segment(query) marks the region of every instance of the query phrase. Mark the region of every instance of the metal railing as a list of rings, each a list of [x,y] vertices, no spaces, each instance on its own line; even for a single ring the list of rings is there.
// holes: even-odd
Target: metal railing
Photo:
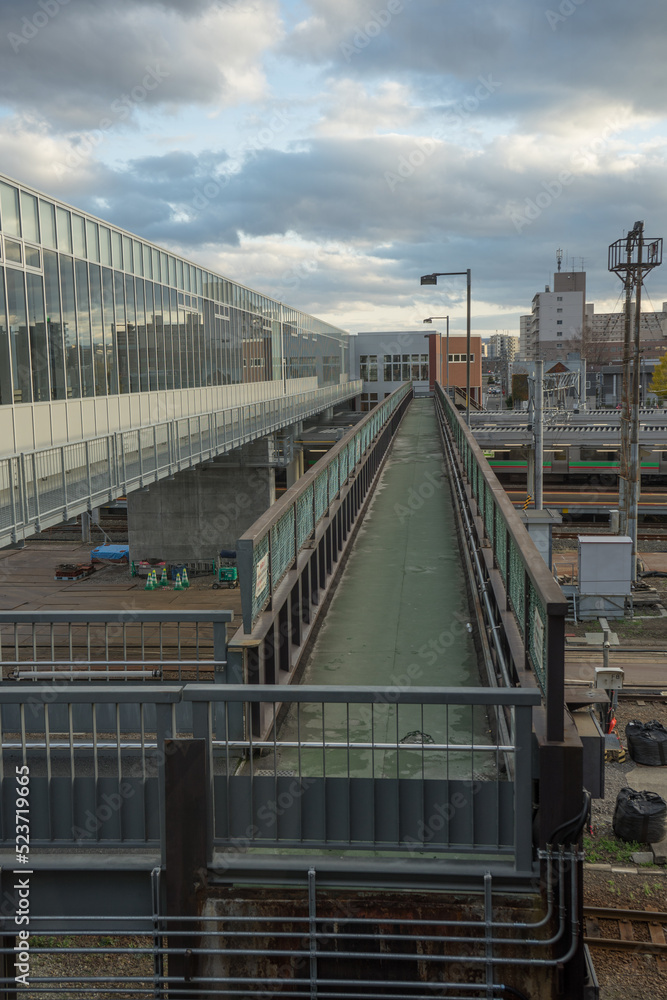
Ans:
[[[93,917],[83,913],[64,918],[31,913],[29,996],[34,997],[105,997],[187,998],[244,997],[269,998],[281,995],[308,1000],[345,1000],[351,996],[377,1000],[419,1000],[446,995],[449,1000],[505,1000],[509,996],[523,996],[527,977],[541,996],[550,996],[554,969],[570,959],[578,946],[579,925],[559,903],[568,893],[575,913],[580,899],[576,877],[577,855],[571,851],[544,852],[545,901],[534,899],[523,905],[508,897],[489,872],[472,881],[475,902],[436,895],[406,893],[377,915],[369,914],[369,901],[349,891],[332,895],[323,890],[316,861],[288,900],[246,898],[238,889],[231,901],[209,898],[200,914],[165,913],[160,894],[161,871],[151,872],[153,911],[147,918],[127,912]],[[0,939],[0,957],[8,955],[14,972],[13,939]],[[0,973],[0,989],[16,987],[15,978]],[[22,929],[6,919],[10,934]]]
[[[316,526],[326,514],[331,504],[381,431],[386,425],[405,396],[412,391],[411,383],[405,383],[372,410],[353,428],[293,487],[237,541],[237,551],[245,633],[250,633],[259,615]]]
[[[291,852],[332,850],[395,858],[397,866],[423,856],[480,858],[487,867],[495,860],[524,875],[533,869],[531,713],[541,698],[536,690],[414,688],[403,692],[393,688],[201,684],[46,685],[38,683],[0,687],[0,802],[12,801],[18,767],[26,765],[29,773],[30,842],[33,848],[77,843],[119,848],[163,843],[165,753],[177,752],[181,741],[203,740],[208,761],[208,822],[219,865],[255,864],[257,852],[272,855],[275,867]],[[275,723],[270,738],[259,742],[253,736],[253,712],[258,704],[272,705]],[[487,733],[501,708],[509,708],[513,720],[511,741],[504,744]],[[14,811],[6,809],[0,821],[3,845],[13,846],[16,834]]]
[[[436,384],[436,398],[452,436],[474,501],[493,555],[493,565],[500,573],[511,610],[523,641],[524,662],[518,666],[532,672],[546,700],[548,739],[557,742],[563,739],[564,673],[564,619],[567,612],[567,601],[505,492],[485,458],[473,436],[440,385]]]
[[[232,611],[140,611],[129,608],[123,611],[65,612],[52,611],[32,612],[0,612],[0,681],[106,681],[144,681],[151,679],[178,681],[212,680],[215,674],[223,672],[226,664],[226,623],[233,619]]]
[[[354,381],[174,420],[159,422],[147,427],[120,432],[57,447],[24,453],[0,459],[0,545],[16,542],[50,525],[56,524],[86,510],[238,447],[361,393],[362,382]]]

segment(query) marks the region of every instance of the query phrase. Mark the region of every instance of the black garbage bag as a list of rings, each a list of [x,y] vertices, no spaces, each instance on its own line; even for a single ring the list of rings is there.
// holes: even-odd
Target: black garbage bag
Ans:
[[[664,839],[666,830],[667,804],[663,798],[655,792],[634,790],[626,787],[621,789],[617,797],[613,818],[613,829],[616,836],[625,841],[638,841],[642,843],[656,843]]]
[[[653,766],[667,765],[667,728],[656,720],[644,723],[633,719],[626,727],[625,732],[631,758],[638,764]]]

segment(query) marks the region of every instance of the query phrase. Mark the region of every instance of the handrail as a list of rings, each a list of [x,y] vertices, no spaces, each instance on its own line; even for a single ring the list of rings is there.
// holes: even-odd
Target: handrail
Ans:
[[[248,635],[276,588],[319,522],[323,518],[345,482],[354,474],[354,470],[377,436],[390,420],[399,404],[412,390],[412,383],[404,383],[373,409],[336,444],[241,536],[236,546],[242,601],[244,630]]]
[[[567,612],[567,601],[502,486],[499,482],[470,431],[440,384],[436,382],[436,393],[452,434],[475,502],[493,552],[494,562],[502,577],[508,597],[508,602],[522,634],[527,666],[532,668],[547,704],[547,729],[549,739],[558,742],[563,739],[564,671],[564,619]]]

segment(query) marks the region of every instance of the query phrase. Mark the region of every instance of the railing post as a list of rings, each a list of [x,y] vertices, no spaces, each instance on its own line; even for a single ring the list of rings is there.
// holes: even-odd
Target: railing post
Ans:
[[[183,990],[170,985],[169,996],[175,1000],[190,998],[200,990],[192,981],[201,974],[196,950],[200,947],[201,939],[195,935],[178,933],[195,930],[201,892],[206,887],[209,793],[207,739],[167,739],[164,744],[164,833],[165,883],[169,949],[168,972],[171,982],[183,982]]]
[[[514,711],[515,715],[514,740],[515,749],[514,770],[514,841],[515,867],[517,871],[529,871],[532,866],[533,851],[532,836],[532,710],[530,706],[516,705]]]

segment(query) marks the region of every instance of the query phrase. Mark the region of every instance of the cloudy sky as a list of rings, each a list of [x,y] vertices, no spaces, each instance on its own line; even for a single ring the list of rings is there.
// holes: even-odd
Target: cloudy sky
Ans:
[[[621,282],[606,271],[607,245],[643,218],[648,235],[667,235],[666,133],[667,15],[664,0],[323,0],[2,0],[0,10],[0,170],[351,331],[414,328],[424,316],[451,313],[453,329],[464,327],[464,280],[452,277],[434,288],[418,285],[422,272],[473,270],[473,332],[518,331],[518,317],[551,278],[559,246],[571,267],[588,271],[588,297],[599,311],[617,308]],[[651,275],[646,288],[656,309],[667,296],[667,274]]]

